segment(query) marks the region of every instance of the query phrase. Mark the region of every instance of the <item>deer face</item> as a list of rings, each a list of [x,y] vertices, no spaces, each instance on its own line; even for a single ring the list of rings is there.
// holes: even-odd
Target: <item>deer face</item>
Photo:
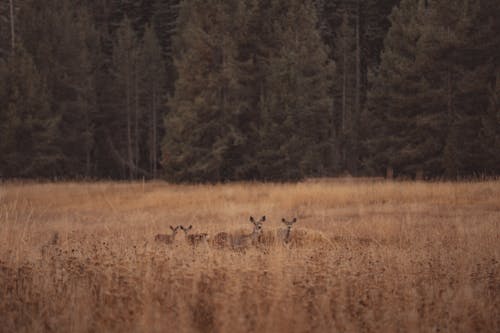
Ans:
[[[251,215],[250,220],[250,221],[254,226],[254,233],[261,233],[262,231],[262,223],[266,221],[266,217],[264,216],[263,215],[259,221],[255,220]]]
[[[176,226],[175,228],[172,226],[170,226],[170,228],[172,231],[172,235],[173,235],[175,236],[179,230],[179,226]]]
[[[188,226],[190,227],[185,227],[181,225],[182,226],[177,226],[180,227],[181,230],[184,231],[185,235],[187,236],[191,229],[192,229],[192,225]]]
[[[289,231],[292,227],[294,223],[295,224],[297,221],[297,219],[295,218],[292,219],[294,220],[288,221],[284,218],[282,218],[282,223],[286,225],[286,226]]]

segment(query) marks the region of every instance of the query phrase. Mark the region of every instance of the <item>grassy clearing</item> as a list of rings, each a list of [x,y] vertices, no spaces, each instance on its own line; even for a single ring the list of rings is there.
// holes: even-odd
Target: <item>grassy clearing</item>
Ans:
[[[500,182],[457,183],[379,182],[366,180],[361,182],[327,181],[293,184],[234,184],[210,186],[179,186],[162,183],[105,183],[1,184],[0,190],[0,331],[13,332],[57,331],[62,332],[128,331],[135,332],[391,332],[398,331],[499,332],[500,323]],[[217,249],[206,243],[194,248],[186,245],[181,232],[172,246],[154,242],[155,233],[169,233],[169,225],[192,224],[195,231],[213,235],[221,231],[233,233],[251,231],[250,216],[268,216],[264,226],[266,240],[263,244],[240,251]],[[298,219],[290,244],[284,245],[275,237],[282,217]]]

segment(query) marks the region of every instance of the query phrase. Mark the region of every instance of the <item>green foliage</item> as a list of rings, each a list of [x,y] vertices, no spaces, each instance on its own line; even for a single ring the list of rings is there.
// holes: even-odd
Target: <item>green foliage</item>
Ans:
[[[166,120],[166,139],[164,145],[164,161],[169,179],[181,181],[219,181],[244,178],[285,179],[294,179],[322,173],[328,160],[329,119],[331,104],[329,90],[332,68],[327,51],[316,28],[316,19],[313,6],[297,2],[273,2],[265,9],[276,15],[273,23],[259,21],[260,8],[255,2],[238,0],[222,2],[214,0],[213,2],[185,1],[181,13],[189,13],[181,26],[179,44],[182,51],[177,57],[175,62],[179,77],[176,83],[175,93],[169,104],[172,111]],[[268,29],[265,36],[258,34],[259,29]],[[247,118],[254,126],[244,125]],[[266,41],[281,41],[273,45]],[[256,95],[260,99],[255,103]]]
[[[238,19],[231,15],[239,15],[239,3],[235,1],[193,1],[185,1],[181,18],[185,20],[178,43],[181,51],[174,59],[179,78],[176,82],[175,93],[169,104],[172,111],[166,119],[166,135],[163,150],[163,158],[167,173],[172,180],[181,181],[219,181],[233,178],[231,154],[244,139],[239,131],[236,122],[243,106],[239,91],[238,72],[237,47],[233,34],[238,34]]]
[[[394,8],[390,18],[392,25],[384,42],[384,49],[381,56],[381,64],[368,96],[368,120],[370,133],[369,138],[365,143],[371,154],[366,162],[368,168],[380,173],[387,167],[392,167],[400,172],[410,164],[409,168],[413,168],[420,160],[420,152],[415,145],[421,143],[420,139],[411,140],[416,134],[414,129],[421,110],[419,94],[425,90],[425,82],[419,79],[417,65],[417,43],[422,33],[420,29],[420,8],[418,3],[412,0],[403,0],[398,7]]]
[[[163,102],[164,96],[164,89],[166,78],[166,67],[163,60],[161,46],[154,29],[148,25],[145,30],[142,48],[142,56],[139,62],[139,71],[142,75],[143,79],[141,83],[143,87],[141,95],[141,103],[143,107],[147,124],[144,128],[147,128],[144,140],[149,162],[149,170],[151,175],[155,178],[158,176],[157,171],[159,164],[159,153],[160,120],[164,112],[165,107]]]
[[[58,129],[60,118],[52,113],[49,106],[46,88],[30,56],[22,47],[18,47],[15,53],[5,61],[0,60],[0,158],[2,162],[0,166],[0,177],[16,177],[51,176],[56,174],[56,166],[61,158],[60,152],[56,144],[56,140],[59,136]]]
[[[165,67],[159,41],[154,30],[147,24],[142,39],[132,27],[132,21],[125,17],[116,31],[116,38],[113,46],[111,72],[113,87],[110,92],[113,106],[110,110],[112,124],[105,130],[108,141],[109,148],[116,162],[123,167],[130,180],[142,176],[156,176],[159,160],[158,156],[159,148],[158,144],[160,121],[164,112],[163,102],[165,89]]]
[[[320,35],[316,28],[316,15],[312,6],[299,2],[290,2],[285,8],[272,30],[272,38],[281,41],[270,54],[264,69],[263,91],[260,104],[262,115],[261,143],[262,149],[258,156],[260,176],[265,179],[294,179],[325,174],[330,161],[331,148],[330,143],[332,122],[331,117],[332,99],[330,95],[333,72],[333,65],[328,56],[328,49],[323,43]]]
[[[13,55],[10,41],[10,1],[0,4],[0,131],[1,176],[66,177],[157,178],[164,172],[169,180],[191,182],[260,179],[277,181],[350,173],[382,174],[390,166],[397,175],[457,178],[500,173],[500,112],[499,108],[500,44],[500,7],[497,0],[208,0],[87,0],[14,0],[15,36],[19,50]]]
[[[97,101],[95,82],[95,69],[98,58],[99,37],[94,27],[89,13],[86,8],[74,6],[69,0],[54,0],[49,4],[39,0],[31,0],[24,6],[20,16],[19,24],[20,35],[47,85],[48,102],[51,110],[60,118],[59,127],[60,137],[55,139],[61,152],[57,173],[70,177],[74,177],[78,175],[90,175],[92,166],[92,151],[94,147],[94,118],[96,113]]]
[[[494,99],[492,92],[495,80],[495,52],[498,48],[498,26],[494,26],[492,7],[485,6],[488,1],[436,0],[427,2],[403,1],[391,16],[392,26],[387,36],[380,69],[370,93],[369,110],[373,125],[371,136],[367,142],[373,155],[366,161],[373,168],[391,166],[400,174],[414,175],[421,169],[428,176],[444,176],[453,178],[477,174],[495,173],[495,155],[489,147],[495,147]]]

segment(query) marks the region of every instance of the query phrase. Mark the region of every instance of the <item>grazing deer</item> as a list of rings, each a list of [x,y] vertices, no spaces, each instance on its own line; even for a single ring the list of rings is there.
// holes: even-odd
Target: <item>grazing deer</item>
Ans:
[[[185,235],[185,238],[188,243],[194,246],[195,246],[201,243],[205,243],[206,242],[208,238],[208,234],[206,233],[188,234],[192,228],[192,224],[188,227],[187,228],[181,225],[180,228],[184,231]]]
[[[172,229],[172,233],[171,235],[163,234],[157,234],[155,237],[155,241],[160,242],[167,243],[165,244],[170,244],[174,242],[176,234],[178,233],[179,227],[179,226],[174,227],[170,226],[171,231]]]
[[[292,221],[288,221],[284,218],[282,218],[282,223],[286,225],[286,228],[284,229],[280,229],[279,231],[279,235],[282,240],[286,243],[289,243],[290,239],[292,226],[297,222],[297,219],[295,218],[294,217]]]
[[[249,220],[254,226],[252,233],[236,236],[231,237],[231,243],[232,247],[237,249],[246,247],[250,244],[253,244],[257,242],[262,233],[262,224],[266,221],[266,217],[264,215],[258,222],[251,216]]]

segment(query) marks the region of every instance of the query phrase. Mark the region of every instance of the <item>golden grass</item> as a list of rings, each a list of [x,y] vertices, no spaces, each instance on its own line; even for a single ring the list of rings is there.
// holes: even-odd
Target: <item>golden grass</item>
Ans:
[[[110,183],[0,184],[0,331],[11,332],[409,332],[500,332],[500,182],[455,183],[383,182],[324,181],[293,184],[234,184],[210,186],[181,186],[162,183]],[[218,250],[207,244],[194,248],[186,245],[180,232],[173,246],[153,242],[155,233],[169,233],[168,225],[193,224],[195,232],[251,232],[250,216],[267,215],[265,227],[266,243],[242,251]],[[275,238],[281,217],[299,219],[292,233],[292,242],[285,246]]]

